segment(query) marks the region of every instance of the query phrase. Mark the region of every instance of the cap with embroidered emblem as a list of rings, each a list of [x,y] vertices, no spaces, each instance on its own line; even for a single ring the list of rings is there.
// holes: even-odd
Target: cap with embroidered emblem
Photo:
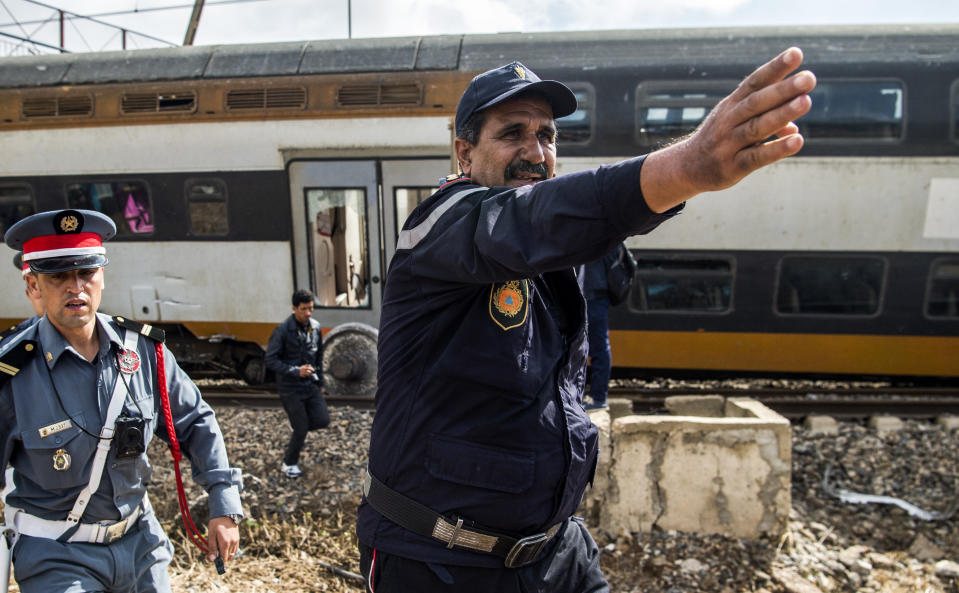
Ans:
[[[532,71],[517,60],[498,68],[483,73],[475,77],[464,92],[458,104],[455,119],[455,124],[457,135],[462,131],[465,124],[474,113],[481,111],[523,92],[534,91],[542,95],[551,106],[554,119],[572,114],[576,109],[576,97],[566,85],[554,80],[542,80]]]
[[[85,210],[60,210],[34,214],[16,223],[7,230],[4,239],[9,247],[22,251],[22,260],[33,272],[48,274],[80,269],[103,267],[108,263],[103,243],[116,235],[116,226],[109,217],[97,211]]]

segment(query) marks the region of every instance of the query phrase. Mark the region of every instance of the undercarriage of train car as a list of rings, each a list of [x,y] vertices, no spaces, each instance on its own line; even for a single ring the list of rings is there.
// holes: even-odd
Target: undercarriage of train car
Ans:
[[[265,365],[263,348],[252,342],[239,341],[231,337],[223,336],[212,336],[208,338],[199,338],[182,324],[154,324],[166,333],[166,344],[174,354],[180,367],[194,379],[203,378],[231,378],[240,379],[251,385],[260,385],[273,380]]]
[[[213,336],[201,339],[181,324],[158,324],[154,326],[166,331],[166,344],[175,355],[178,363],[192,378],[239,379],[251,386],[271,387],[274,380],[273,373],[265,365],[265,350],[256,343],[238,340],[228,336]],[[324,393],[328,396],[347,399],[373,399],[376,388],[377,352],[377,330],[361,323],[344,323],[330,330],[324,337],[323,367],[324,381]]]

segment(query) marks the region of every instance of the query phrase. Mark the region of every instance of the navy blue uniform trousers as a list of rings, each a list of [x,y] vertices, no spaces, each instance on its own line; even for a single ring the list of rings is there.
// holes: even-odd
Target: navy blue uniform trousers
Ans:
[[[585,527],[577,519],[567,521],[542,558],[530,565],[518,568],[489,568],[443,565],[420,562],[377,551],[359,542],[361,571],[367,580],[367,593],[609,593],[609,587],[599,567],[599,549]]]

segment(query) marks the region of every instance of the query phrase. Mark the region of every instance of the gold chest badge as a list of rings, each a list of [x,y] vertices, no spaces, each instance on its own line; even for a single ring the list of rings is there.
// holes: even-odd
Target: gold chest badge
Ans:
[[[522,325],[526,320],[528,312],[529,290],[528,281],[524,279],[502,283],[494,283],[491,287],[489,309],[490,316],[495,323],[505,331]]]
[[[65,471],[69,469],[72,461],[70,456],[65,449],[58,449],[53,456],[53,468],[57,471]]]

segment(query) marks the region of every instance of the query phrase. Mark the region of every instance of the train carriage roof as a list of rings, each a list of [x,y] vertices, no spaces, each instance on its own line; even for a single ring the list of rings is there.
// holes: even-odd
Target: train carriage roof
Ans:
[[[959,62],[959,25],[904,25],[892,26],[776,27],[647,30],[434,36],[183,47],[89,53],[55,54],[0,58],[0,88],[27,88],[52,86],[345,73],[423,71],[482,71],[518,58],[534,69],[548,71],[632,67],[646,60],[659,65],[682,64],[745,64],[751,66],[792,44],[802,47],[809,62]]]

